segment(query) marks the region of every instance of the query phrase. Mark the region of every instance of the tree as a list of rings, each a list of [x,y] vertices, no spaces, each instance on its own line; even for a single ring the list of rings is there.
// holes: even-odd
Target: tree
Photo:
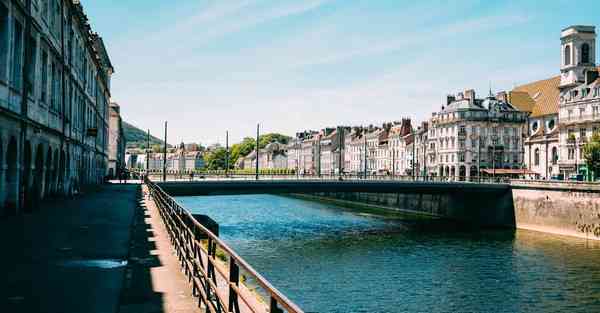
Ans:
[[[583,150],[584,156],[588,169],[593,171],[597,177],[600,173],[600,133],[595,132],[592,137],[590,141],[585,145]]]
[[[226,151],[224,147],[220,147],[212,150],[204,154],[204,159],[207,170],[218,170],[225,169],[226,159]]]
[[[267,146],[269,143],[276,142],[283,144],[287,144],[291,138],[288,136],[277,133],[269,133],[261,136],[260,135],[259,142],[259,148],[263,148]]]
[[[154,144],[156,145],[152,145],[152,152],[155,153],[162,153],[164,150],[164,146],[159,144]]]

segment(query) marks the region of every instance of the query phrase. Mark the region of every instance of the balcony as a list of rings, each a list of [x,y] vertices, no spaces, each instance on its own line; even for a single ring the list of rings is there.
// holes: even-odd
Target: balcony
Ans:
[[[564,125],[572,125],[581,123],[594,122],[600,121],[600,113],[595,113],[597,114],[591,114],[572,116],[563,117],[559,117],[559,122]]]

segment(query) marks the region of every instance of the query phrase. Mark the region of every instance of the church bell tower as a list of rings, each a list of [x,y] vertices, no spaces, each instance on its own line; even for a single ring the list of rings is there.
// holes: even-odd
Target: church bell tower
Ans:
[[[588,71],[596,71],[595,59],[596,55],[596,34],[594,26],[586,26],[576,25],[564,29],[561,33],[561,79],[560,88],[567,88],[586,82],[586,76]]]

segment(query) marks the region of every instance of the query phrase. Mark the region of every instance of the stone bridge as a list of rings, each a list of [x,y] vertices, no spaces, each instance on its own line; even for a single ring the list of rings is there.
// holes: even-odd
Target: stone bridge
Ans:
[[[173,196],[216,195],[247,194],[293,194],[335,201],[342,204],[348,203],[379,207],[412,214],[416,213],[430,216],[455,220],[478,226],[491,227],[515,227],[515,217],[510,184],[482,184],[451,182],[418,182],[396,181],[362,181],[285,180],[253,181],[224,181],[164,182],[159,184],[162,189]]]

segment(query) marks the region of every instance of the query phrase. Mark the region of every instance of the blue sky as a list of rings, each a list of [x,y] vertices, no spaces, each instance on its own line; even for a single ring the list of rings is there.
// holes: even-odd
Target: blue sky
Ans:
[[[510,90],[516,85],[556,75],[559,71],[560,53],[560,30],[568,25],[579,24],[600,26],[600,0],[497,1],[485,0],[444,1],[366,0],[362,1],[342,0],[176,0],[81,0],[94,28],[103,36],[116,71],[112,85],[113,100],[121,104],[123,119],[160,136],[164,119],[169,121],[169,142],[200,142],[207,144],[224,141],[225,130],[229,130],[233,141],[253,135],[258,121],[267,132],[276,131],[291,135],[300,130],[339,125],[374,124],[409,117],[419,121],[428,118],[433,110],[439,109],[446,94],[473,88],[480,94],[487,94],[491,83],[493,91]]]

